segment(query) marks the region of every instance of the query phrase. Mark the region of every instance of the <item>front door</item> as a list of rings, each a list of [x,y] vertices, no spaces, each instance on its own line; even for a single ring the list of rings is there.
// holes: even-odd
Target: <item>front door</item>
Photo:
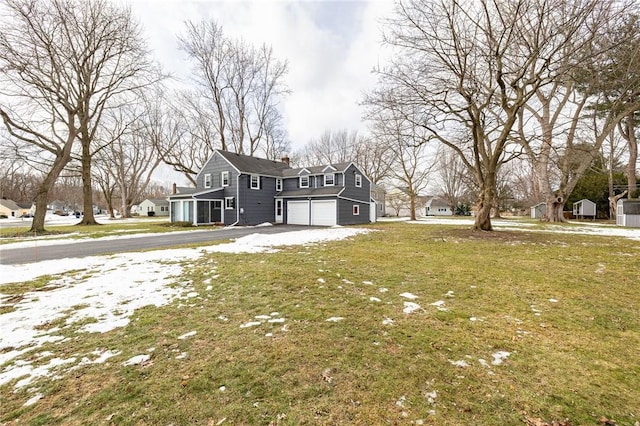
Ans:
[[[281,199],[276,199],[275,202],[275,222],[278,223],[283,223],[283,200]]]

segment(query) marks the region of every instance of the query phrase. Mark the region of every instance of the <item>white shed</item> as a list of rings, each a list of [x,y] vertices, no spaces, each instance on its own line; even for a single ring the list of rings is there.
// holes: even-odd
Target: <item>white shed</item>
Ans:
[[[574,203],[573,204],[573,215],[577,218],[591,217],[591,218],[595,219],[596,215],[596,203],[593,202],[587,199],[583,199]]]
[[[640,228],[640,199],[621,199],[617,201],[616,212],[616,225],[627,227],[636,227]]]
[[[534,219],[539,219],[543,218],[546,213],[546,202],[542,202],[535,205],[530,208],[531,214],[531,218]]]

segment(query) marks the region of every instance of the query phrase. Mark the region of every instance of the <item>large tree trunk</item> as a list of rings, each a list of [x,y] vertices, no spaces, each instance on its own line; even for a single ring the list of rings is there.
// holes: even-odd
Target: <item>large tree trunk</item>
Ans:
[[[98,225],[98,224],[94,217],[93,210],[93,192],[91,174],[91,163],[92,157],[91,153],[90,140],[86,137],[86,133],[82,132],[82,172],[81,172],[83,184],[83,214],[82,219],[79,225]]]
[[[629,159],[627,169],[628,190],[631,197],[638,197],[637,190],[636,169],[638,154],[638,143],[635,135],[634,118],[634,114],[630,113],[626,119],[626,130],[624,134],[627,140],[629,149]]]
[[[479,200],[478,200],[474,226],[473,230],[489,231],[493,231],[491,220],[491,213],[495,197],[495,192],[494,185],[485,182],[484,187],[481,191]]]
[[[546,212],[543,218],[544,221],[555,222],[566,222],[563,214],[564,208],[564,196],[558,195],[553,197],[545,199],[546,207]]]

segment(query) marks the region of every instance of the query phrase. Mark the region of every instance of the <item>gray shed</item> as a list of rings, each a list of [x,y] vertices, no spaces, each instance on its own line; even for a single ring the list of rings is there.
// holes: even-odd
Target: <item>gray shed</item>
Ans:
[[[535,205],[530,208],[531,214],[531,218],[534,219],[539,219],[543,218],[546,213],[546,202],[542,202]]]
[[[640,228],[640,199],[621,199],[617,201],[616,212],[616,225],[627,227],[636,227]]]
[[[587,199],[583,199],[574,203],[573,204],[573,215],[577,218],[583,218],[588,216],[595,219],[596,215],[596,203],[593,202]]]

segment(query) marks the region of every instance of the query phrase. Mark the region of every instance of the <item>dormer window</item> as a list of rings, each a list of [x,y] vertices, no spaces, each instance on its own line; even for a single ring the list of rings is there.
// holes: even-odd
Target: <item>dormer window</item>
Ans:
[[[222,187],[230,186],[229,185],[229,173],[228,171],[225,171],[221,172],[221,183]]]
[[[260,179],[259,175],[251,175],[250,178],[250,188],[253,189],[260,189]]]
[[[299,187],[302,188],[309,188],[309,176],[300,176],[299,179]]]
[[[324,186],[334,186],[335,180],[335,175],[334,173],[324,174]]]

